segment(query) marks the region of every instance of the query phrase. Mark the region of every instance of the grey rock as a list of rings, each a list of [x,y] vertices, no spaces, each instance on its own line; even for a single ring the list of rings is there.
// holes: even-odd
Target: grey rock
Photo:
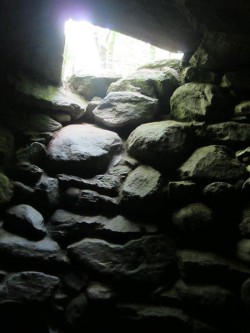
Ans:
[[[226,181],[224,182],[240,179],[246,175],[246,170],[244,165],[240,163],[235,159],[231,150],[224,146],[215,145],[205,146],[207,147],[198,148],[189,158],[178,170],[179,175],[183,179],[189,179],[211,181]]]
[[[236,257],[240,260],[248,264],[250,263],[250,239],[242,239],[237,243],[236,248]]]
[[[250,124],[244,123],[239,123],[231,121],[230,122],[226,122],[204,126],[198,127],[200,126],[195,126],[195,132],[198,140],[200,140],[206,144],[218,144],[230,146],[238,148],[242,147],[246,147],[246,145],[250,144]]]
[[[156,116],[158,109],[158,104],[157,100],[150,97],[145,96],[141,94],[132,92],[110,92],[102,101],[93,111],[94,119],[96,123],[106,128],[117,131],[130,132],[138,126],[144,123],[152,121],[156,118]]]
[[[173,213],[172,219],[172,223],[180,234],[181,238],[185,239],[186,242],[192,243],[201,242],[201,243],[205,242],[215,226],[214,214],[212,210],[207,206],[201,203],[193,203],[188,205],[181,208]]]
[[[120,177],[118,176],[108,174],[100,175],[90,178],[81,178],[76,176],[72,176],[64,174],[59,174],[57,176],[61,188],[75,187],[81,189],[86,189],[93,190],[101,194],[103,194],[111,196],[117,196],[119,192],[120,184]]]
[[[214,253],[200,251],[188,249],[183,250],[179,250],[178,255],[179,269],[181,277],[186,281],[194,282],[199,283],[201,282],[206,283],[218,283],[224,285],[236,285],[241,283],[248,277],[250,270],[248,266],[236,260],[230,260],[219,255]]]
[[[62,111],[51,111],[49,112],[48,112],[50,117],[56,121],[61,124],[66,124],[70,123],[72,119],[71,118],[70,114]]]
[[[182,72],[182,79],[184,83],[194,82],[199,83],[209,83],[214,84],[218,82],[218,75],[214,72],[201,68],[194,67],[190,66],[191,67],[186,67]]]
[[[203,193],[206,199],[211,203],[213,203],[219,205],[224,204],[228,204],[231,200],[235,198],[235,191],[234,186],[228,183],[224,182],[214,182],[209,184],[203,189]]]
[[[19,149],[16,153],[17,162],[27,162],[40,166],[44,161],[46,157],[46,150],[44,144],[38,142],[34,142],[29,145],[26,146]]]
[[[0,165],[1,169],[7,167],[10,163],[14,155],[14,149],[15,141],[14,137],[11,132],[7,129],[2,127],[0,127]]]
[[[84,115],[84,119],[86,119],[86,121],[93,123],[94,121],[94,119],[93,110],[101,103],[102,99],[97,97],[96,99],[90,101],[87,106],[86,111]]]
[[[179,85],[179,76],[177,72],[173,69],[165,67],[166,68],[162,70],[152,69],[144,69],[138,70],[131,74],[127,77],[120,80],[110,85],[108,93],[112,92],[123,91],[129,91],[142,94],[150,97],[159,99],[160,104],[164,107],[168,107],[170,97],[174,91]]]
[[[76,328],[80,326],[86,321],[87,317],[87,313],[88,301],[84,293],[81,293],[70,302],[67,306],[65,310],[65,315],[67,323]]]
[[[77,265],[77,266],[85,269],[90,269],[96,273],[101,274],[112,280],[125,282],[132,281],[130,282],[149,283],[154,283],[158,282],[174,263],[175,257],[173,245],[169,239],[161,235],[159,236],[146,236],[140,239],[130,241],[123,245],[112,244],[102,240],[96,239],[85,239],[68,247],[68,252],[70,257]],[[154,254],[152,257],[152,250]]]
[[[78,95],[72,93],[66,90],[62,87],[58,87],[49,85],[43,85],[35,81],[28,79],[24,78],[16,83],[15,87],[18,94],[17,96],[19,103],[20,103],[34,107],[35,106],[41,109],[56,111],[63,111],[69,113],[73,119],[77,119],[83,115],[86,109],[87,102],[82,98]]]
[[[241,221],[239,225],[239,226],[241,234],[245,237],[249,237],[250,235],[250,205],[249,205],[243,210],[242,215]]]
[[[156,60],[145,64],[139,67],[138,70],[145,69],[152,69],[162,71],[167,70],[170,68],[174,69],[177,71],[180,69],[181,65],[181,61],[180,59],[176,59],[172,58],[174,59],[166,59]]]
[[[43,170],[37,166],[29,163],[30,162],[19,162],[21,163],[17,163],[13,171],[12,179],[13,178],[14,179],[22,182],[29,185],[33,185],[37,182],[38,182],[41,177],[43,173]]]
[[[235,156],[236,156],[238,160],[246,163],[250,163],[250,146],[246,148],[236,152]]]
[[[40,201],[40,206],[51,207],[55,207],[58,205],[60,197],[59,185],[59,181],[55,178],[49,177],[45,174],[44,173],[38,182],[37,182],[35,188],[34,186],[35,193],[34,191],[36,201]]]
[[[249,89],[250,83],[250,69],[247,69],[245,68],[237,71],[229,72],[225,73],[223,77],[222,78],[221,86],[224,87],[231,89],[236,89],[246,91],[250,91],[250,87]]]
[[[4,280],[0,286],[1,303],[13,302],[28,303],[40,303],[48,301],[51,297],[55,291],[59,284],[59,280],[57,277],[45,274],[41,272],[26,271],[24,272],[16,273],[8,275]]]
[[[249,278],[245,280],[241,287],[241,298],[245,306],[246,305],[249,309],[250,305],[250,278]]]
[[[117,81],[121,77],[117,75],[104,75],[96,76],[86,75],[78,76],[74,75],[68,80],[67,84],[72,91],[78,93],[78,94],[83,96],[89,100],[96,96],[101,97],[105,97],[107,93],[107,90],[111,83]]]
[[[242,186],[242,190],[246,193],[250,193],[250,178],[248,178],[243,184]]]
[[[193,55],[190,60],[190,64],[193,66],[213,70],[222,70],[235,69],[239,68],[239,63],[241,67],[247,67],[250,63],[249,57],[250,47],[250,41],[248,35],[240,35],[229,33],[212,30],[207,30],[200,45],[196,51]],[[239,48],[241,51],[239,54]]]
[[[80,240],[88,235],[99,235],[108,239],[112,239],[117,242],[118,241],[131,240],[129,239],[139,237],[145,234],[149,234],[156,233],[157,229],[154,224],[147,224],[141,221],[132,220],[120,215],[109,218],[101,215],[95,216],[89,216],[76,214],[58,208],[48,221],[47,226],[50,232],[51,237],[64,246]]]
[[[130,172],[125,181],[122,188],[121,193],[121,203],[129,209],[135,210],[140,209],[147,210],[149,207],[151,211],[161,203],[162,195],[162,179],[161,175],[158,171],[153,168],[149,166],[145,166],[141,165],[134,170]]]
[[[17,202],[30,203],[28,204],[33,203],[34,195],[35,191],[34,188],[30,187],[31,186],[26,185],[21,182],[14,181],[13,183],[14,189],[14,197]]]
[[[36,268],[40,269],[42,268],[48,270],[59,270],[68,266],[68,260],[60,250],[60,248],[57,243],[48,238],[38,241],[34,241],[28,240],[19,236],[11,234],[7,231],[1,230],[0,237],[0,254],[2,259],[6,265],[17,268],[26,269],[24,268],[32,269]]]
[[[75,274],[74,272],[69,272],[69,273],[64,276],[63,275],[62,282],[64,287],[71,292],[75,293],[79,293],[86,287],[88,278],[86,274],[82,273]]]
[[[187,329],[191,328],[191,319],[182,309],[173,307],[167,307],[159,305],[146,304],[122,303],[118,303],[118,311],[125,322],[132,321],[133,325],[139,322],[145,323],[145,329],[153,330],[156,324],[162,324],[168,331],[168,328],[177,331],[186,332]]]
[[[105,171],[111,162],[113,156],[120,152],[122,149],[122,142],[117,134],[109,131],[97,128],[95,126],[86,124],[80,125],[70,125],[65,127],[57,133],[57,136],[50,142],[47,153],[48,157],[48,167],[57,173],[63,173],[67,172],[74,175],[81,176],[85,176],[94,175]]]
[[[247,116],[245,117],[249,119],[250,115],[250,101],[244,101],[235,106],[234,113],[235,116],[244,116],[242,117]]]
[[[13,185],[12,183],[6,175],[1,172],[0,173],[0,206],[1,206],[10,202],[13,196]]]
[[[232,309],[236,310],[239,305],[239,301],[237,297],[237,294],[229,290],[219,286],[212,284],[187,284],[180,280],[174,285],[177,291],[182,300],[187,306],[192,307],[196,306],[205,310],[209,310],[213,312],[220,311],[223,309]]]
[[[98,282],[89,282],[86,289],[86,294],[89,300],[93,302],[106,302],[106,303],[111,301],[115,298],[115,294],[111,286]]]
[[[47,233],[43,217],[37,210],[32,207],[28,205],[22,204],[10,207],[6,212],[6,215],[3,226],[5,229],[16,234],[32,240],[39,240],[45,237]]]
[[[189,199],[194,197],[197,193],[197,186],[194,182],[190,181],[170,181],[168,184],[167,190],[168,196],[171,199],[185,199],[189,200]]]
[[[170,113],[173,119],[179,121],[203,121],[214,122],[225,121],[230,119],[233,113],[233,108],[232,99],[227,91],[220,87],[212,84],[200,83],[187,83],[187,84],[180,86],[173,94],[170,101],[171,107],[171,111]]]
[[[127,148],[129,153],[140,161],[154,166],[162,170],[174,169],[183,161],[187,158],[192,149],[193,143],[193,134],[189,124],[180,123],[169,120],[166,121],[156,122],[142,125],[136,128],[130,135],[127,141]]]

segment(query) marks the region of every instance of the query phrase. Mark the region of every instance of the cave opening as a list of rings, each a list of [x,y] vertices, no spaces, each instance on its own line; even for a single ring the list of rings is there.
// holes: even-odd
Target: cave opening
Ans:
[[[71,19],[66,21],[64,26],[65,38],[64,59],[62,69],[62,80],[65,81],[73,75],[100,75],[115,74],[123,77],[132,73],[139,67],[151,62],[172,59],[177,59],[181,60],[183,56],[183,52],[171,52],[154,46],[150,44],[115,31],[108,28],[104,28],[94,25],[88,21],[78,21]]]

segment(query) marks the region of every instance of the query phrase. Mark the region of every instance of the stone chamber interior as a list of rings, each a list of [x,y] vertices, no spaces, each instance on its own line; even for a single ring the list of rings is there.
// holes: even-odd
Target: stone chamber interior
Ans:
[[[126,332],[132,330],[139,332],[188,332],[193,333],[250,332],[250,114],[250,4],[248,0],[224,1],[165,0],[153,3],[147,0],[107,1],[69,0],[41,1],[1,1],[0,10],[0,204],[0,316],[1,332],[16,333]],[[74,76],[67,83],[67,90],[60,83],[64,47],[63,24],[68,18],[81,19],[87,17],[95,24],[108,27],[173,51],[181,51],[185,53],[183,61],[164,61],[148,64],[123,79],[113,76]]]

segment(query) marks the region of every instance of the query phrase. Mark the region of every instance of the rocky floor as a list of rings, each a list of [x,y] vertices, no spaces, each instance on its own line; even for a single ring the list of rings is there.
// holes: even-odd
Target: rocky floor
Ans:
[[[239,89],[229,74],[224,76],[222,87],[216,82],[220,74],[194,68],[180,73],[177,65],[162,64],[140,69],[130,77],[112,83],[108,89],[109,94],[87,101],[84,91],[94,97],[98,80],[79,78],[73,83],[75,91],[70,93],[62,88],[46,87],[26,81],[18,82],[15,87],[15,96],[3,118],[0,133],[0,202],[1,206],[0,225],[0,316],[5,332],[31,333],[102,332],[126,332],[132,329],[138,332],[249,332],[250,283],[250,177],[250,102],[246,98],[249,86]]]

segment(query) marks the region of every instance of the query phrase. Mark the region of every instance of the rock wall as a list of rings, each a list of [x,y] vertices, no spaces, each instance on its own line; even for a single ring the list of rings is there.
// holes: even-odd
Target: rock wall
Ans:
[[[1,207],[0,254],[0,310],[1,324],[11,332],[110,332],[134,330],[141,332],[163,331],[182,332],[249,332],[250,278],[250,177],[250,130],[249,71],[242,66],[236,67],[234,54],[228,55],[226,65],[218,60],[216,69],[212,66],[203,43],[190,60],[192,66],[184,68],[174,61],[149,64],[128,77],[106,85],[107,96],[97,96],[87,102],[83,87],[93,97],[109,78],[72,77],[70,84],[75,90],[71,92],[56,87],[42,85],[27,78],[12,79],[6,99],[6,112],[1,116],[0,143],[0,203]]]

